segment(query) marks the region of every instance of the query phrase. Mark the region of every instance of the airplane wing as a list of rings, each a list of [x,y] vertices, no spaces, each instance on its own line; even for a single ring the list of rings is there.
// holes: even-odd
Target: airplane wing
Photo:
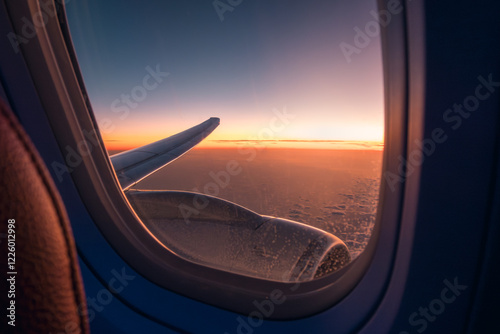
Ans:
[[[134,149],[111,156],[110,158],[118,178],[121,188],[125,191],[145,178],[181,156],[199,143],[211,133],[220,123],[220,119],[213,117],[193,127],[182,132],[150,144]]]

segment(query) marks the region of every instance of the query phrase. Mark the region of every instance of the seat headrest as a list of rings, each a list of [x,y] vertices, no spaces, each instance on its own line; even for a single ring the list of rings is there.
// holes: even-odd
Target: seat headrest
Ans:
[[[9,291],[14,293],[1,292],[2,305],[12,308],[6,312],[13,315],[2,321],[0,332],[33,333],[89,333],[86,303],[73,236],[65,210],[58,192],[44,164],[30,140],[8,107],[0,100],[0,244],[3,249],[15,254],[15,263],[9,264],[14,257],[3,252],[0,258],[2,273],[7,275]],[[8,265],[12,265],[11,270],[14,274],[7,274]]]

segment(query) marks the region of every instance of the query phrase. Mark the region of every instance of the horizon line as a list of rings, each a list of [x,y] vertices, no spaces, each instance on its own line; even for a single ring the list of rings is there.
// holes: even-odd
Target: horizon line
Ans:
[[[270,145],[266,148],[275,149],[335,149],[339,150],[360,149],[374,149],[381,150],[384,146],[384,141],[358,140],[283,140],[275,139],[271,140],[245,139],[238,140],[224,139],[207,139],[192,149],[227,149],[247,145],[254,143],[258,146],[263,146]],[[133,145],[106,145],[105,141],[105,146],[108,151],[124,151],[143,146],[141,145],[137,146]],[[286,144],[292,145],[294,146],[286,146]],[[318,146],[310,146],[316,144]],[[284,146],[279,146],[281,144]]]
[[[348,142],[353,143],[351,142],[358,143],[362,142],[377,143],[384,143],[384,140],[311,140],[289,139],[268,139],[264,140],[256,139],[206,139],[205,142],[211,141],[214,142],[337,142],[344,143]]]

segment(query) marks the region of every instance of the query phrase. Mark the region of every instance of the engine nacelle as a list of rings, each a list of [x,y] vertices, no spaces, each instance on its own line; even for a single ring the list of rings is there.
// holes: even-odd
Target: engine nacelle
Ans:
[[[243,275],[281,282],[289,282],[306,281],[326,275],[343,267],[350,261],[350,254],[345,244],[337,237],[320,229],[290,220],[261,215],[234,203],[218,198],[197,193],[174,191],[154,191],[130,190],[125,194],[137,214],[152,234],[174,253],[187,260],[206,266]]]

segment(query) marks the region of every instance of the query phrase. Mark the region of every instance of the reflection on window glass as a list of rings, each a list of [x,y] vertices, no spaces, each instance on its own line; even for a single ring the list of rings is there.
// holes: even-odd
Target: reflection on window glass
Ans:
[[[228,1],[88,1],[69,2],[66,9],[74,46],[101,134],[110,156],[122,152],[122,160],[133,160],[134,164],[159,153],[148,147],[123,156],[123,152],[149,144],[183,131],[214,117],[220,118],[220,125],[191,151],[139,182],[123,188],[138,215],[159,240],[181,257],[200,264],[245,275],[280,281],[308,280],[324,276],[358,257],[367,244],[374,225],[381,177],[383,142],[383,84],[379,29],[376,1],[280,1],[276,0]],[[132,180],[128,166],[118,173],[117,162],[113,162],[119,178]]]

